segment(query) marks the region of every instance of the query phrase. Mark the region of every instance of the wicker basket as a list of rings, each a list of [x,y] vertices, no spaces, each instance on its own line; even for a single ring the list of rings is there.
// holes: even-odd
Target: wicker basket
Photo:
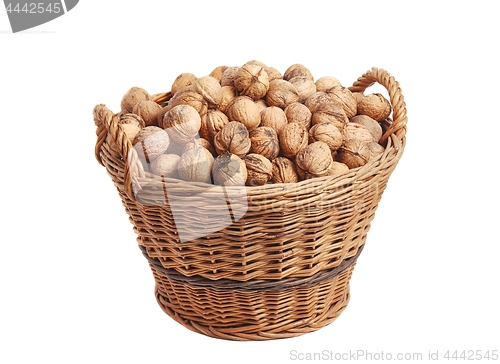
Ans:
[[[363,248],[370,225],[388,180],[404,151],[407,118],[404,100],[398,83],[384,70],[373,68],[358,79],[349,89],[360,92],[377,82],[387,89],[393,110],[392,117],[383,123],[385,152],[364,166],[337,177],[322,177],[291,184],[268,184],[257,187],[226,187],[151,176],[145,172],[134,149],[118,124],[119,115],[113,113],[102,104],[94,107],[94,118],[97,128],[96,158],[106,169],[117,189],[136,232],[139,246],[150,265],[156,284],[155,292],[158,303],[165,313],[189,329],[213,337],[234,340],[263,340],[292,337],[314,331],[334,321],[345,308],[349,300],[349,282],[357,259]],[[163,105],[170,99],[170,92],[153,96],[156,102]]]

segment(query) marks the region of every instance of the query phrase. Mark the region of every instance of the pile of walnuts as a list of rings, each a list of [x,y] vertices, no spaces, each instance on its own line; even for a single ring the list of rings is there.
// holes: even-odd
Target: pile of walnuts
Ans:
[[[353,93],[334,77],[326,76],[314,80],[312,73],[301,64],[293,64],[282,74],[276,69],[254,60],[239,67],[219,66],[207,76],[197,77],[191,73],[182,73],[172,82],[169,99],[163,108],[144,88],[132,87],[122,98],[119,124],[132,143],[146,171],[152,175],[222,185],[236,185],[259,186],[268,183],[290,183],[321,176],[336,175],[364,165],[385,150],[379,143],[382,133],[381,122],[389,117],[392,111],[389,101],[380,94]]]

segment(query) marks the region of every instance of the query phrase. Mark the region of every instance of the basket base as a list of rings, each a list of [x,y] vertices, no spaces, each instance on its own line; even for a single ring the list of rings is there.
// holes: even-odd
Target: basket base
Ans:
[[[228,292],[206,287],[200,288],[169,280],[166,276],[158,272],[151,266],[156,282],[155,293],[158,304],[166,314],[189,330],[214,338],[241,341],[256,341],[280,339],[295,337],[318,330],[336,320],[345,309],[350,299],[349,283],[355,263],[336,277],[311,286],[281,291],[248,291],[241,289]]]

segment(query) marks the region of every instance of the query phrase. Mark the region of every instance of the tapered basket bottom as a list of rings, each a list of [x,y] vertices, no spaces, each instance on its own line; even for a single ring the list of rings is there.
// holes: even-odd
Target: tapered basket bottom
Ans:
[[[150,263],[156,284],[155,289],[156,299],[162,310],[176,321],[192,331],[216,338],[230,340],[268,340],[294,337],[315,331],[333,322],[345,309],[350,299],[349,282],[355,265],[354,262],[331,278],[324,274],[310,279],[303,279],[299,281],[274,282],[274,286],[268,282],[262,281],[249,283],[235,282],[213,282],[205,280],[196,280],[171,278],[154,265]]]

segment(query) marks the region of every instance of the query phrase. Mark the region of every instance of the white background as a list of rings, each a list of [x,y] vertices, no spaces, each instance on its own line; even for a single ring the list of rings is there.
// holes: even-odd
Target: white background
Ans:
[[[499,279],[498,191],[499,125],[498,17],[494,1],[457,2],[437,1],[402,2],[390,1],[270,1],[232,2],[228,1],[186,2],[83,0],[67,15],[23,33],[12,34],[6,13],[0,10],[1,191],[0,312],[0,363],[284,363],[293,362],[292,349],[300,353],[366,351],[373,353],[427,353],[439,350],[440,357],[448,350],[500,350]],[[110,178],[94,158],[95,132],[91,109],[100,102],[117,112],[122,94],[132,86],[145,87],[150,93],[167,92],[176,76],[184,71],[203,76],[219,65],[240,65],[255,58],[283,72],[292,63],[303,63],[318,78],[324,75],[336,76],[347,87],[373,65],[387,70],[401,83],[409,118],[406,150],[384,194],[351,282],[351,301],[338,320],[323,329],[298,338],[264,342],[232,342],[209,338],[185,329],[162,312],[153,296],[154,282],[149,267],[137,247],[132,227]]]

